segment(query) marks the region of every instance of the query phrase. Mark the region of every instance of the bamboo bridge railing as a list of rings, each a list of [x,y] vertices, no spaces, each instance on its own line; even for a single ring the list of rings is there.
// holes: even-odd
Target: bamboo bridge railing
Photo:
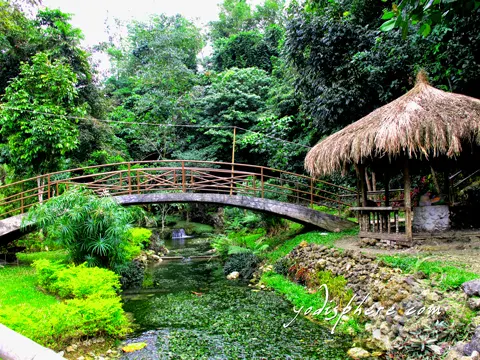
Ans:
[[[340,212],[351,206],[358,198],[358,194],[355,190],[303,175],[281,170],[260,166],[245,164],[188,160],[161,160],[157,161],[138,161],[99,165],[60,171],[42,175],[0,186],[0,219],[24,213],[32,206],[61,194],[72,186],[82,185],[100,194],[116,196],[121,195],[169,192],[221,193],[271,199],[313,207],[323,206]]]

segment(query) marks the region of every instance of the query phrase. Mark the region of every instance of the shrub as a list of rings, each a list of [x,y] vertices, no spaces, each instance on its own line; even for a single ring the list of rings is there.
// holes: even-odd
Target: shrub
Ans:
[[[136,261],[132,261],[132,262],[125,266],[120,272],[121,276],[120,281],[123,289],[140,287],[144,281],[145,271],[144,267],[141,262]]]
[[[247,280],[251,279],[257,267],[261,260],[254,254],[250,252],[251,253],[240,253],[231,255],[227,260],[224,266],[224,272],[226,275],[232,272],[237,271],[239,272],[242,279]]]
[[[239,253],[248,253],[252,252],[258,255],[266,251],[269,245],[263,243],[262,239],[266,234],[265,229],[259,229],[252,232],[242,231],[229,233],[228,236],[220,235],[215,238],[212,242],[212,245],[222,257]]]
[[[123,251],[125,255],[126,259],[131,260],[140,255],[141,251],[147,248],[150,244],[150,239],[152,235],[152,231],[147,229],[141,228],[132,228],[128,230],[127,241],[123,245]]]
[[[119,337],[124,336],[130,331],[129,323],[122,308],[120,297],[104,298],[91,297],[87,299],[73,299],[51,305],[47,307],[38,308],[26,303],[13,306],[0,307],[0,323],[45,346],[61,349],[76,339],[85,337],[106,336]]]
[[[96,268],[87,268],[85,264],[65,267],[64,265],[46,260],[35,261],[33,265],[37,271],[39,285],[51,292],[65,299],[72,298],[79,298],[83,299],[93,295],[100,297],[115,297],[120,288],[119,276],[112,272],[106,269]]]
[[[52,285],[57,279],[57,275],[58,271],[64,268],[65,266],[58,262],[52,262],[48,260],[44,259],[39,259],[41,260],[36,260],[33,264],[37,272],[37,281],[40,286],[48,290],[48,287]]]
[[[152,235],[152,231],[148,229],[142,228],[131,228],[129,231],[129,238],[132,243],[137,245],[141,245],[144,249],[148,247],[150,244],[150,240]]]
[[[289,269],[292,265],[292,260],[289,259],[285,257],[281,258],[275,262],[273,268],[276,273],[281,275],[286,276],[288,275],[288,271]]]
[[[61,247],[56,243],[47,237],[45,237],[42,231],[35,231],[30,233],[23,236],[15,242],[17,246],[21,247],[25,247],[25,252],[38,252],[56,250],[61,250]]]

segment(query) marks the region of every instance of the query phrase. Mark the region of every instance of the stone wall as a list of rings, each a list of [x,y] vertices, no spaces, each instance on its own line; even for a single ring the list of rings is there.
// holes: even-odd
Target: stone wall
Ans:
[[[343,276],[347,281],[347,288],[351,289],[357,295],[356,302],[360,303],[367,297],[363,304],[363,309],[370,309],[373,313],[366,315],[363,311],[363,319],[366,323],[366,336],[363,340],[363,346],[371,351],[380,351],[394,356],[419,339],[439,339],[430,343],[431,359],[440,358],[451,344],[448,343],[448,335],[455,330],[448,326],[453,318],[459,319],[466,303],[466,296],[460,292],[446,293],[433,288],[423,279],[425,275],[421,273],[410,275],[402,274],[401,270],[388,267],[372,255],[349,250],[345,251],[314,244],[300,244],[285,258],[295,265],[295,271],[306,271],[312,274],[319,271],[328,271],[337,276]],[[480,318],[475,319],[480,323]]]
[[[450,213],[448,205],[437,205],[433,206],[420,206],[413,209],[414,216],[413,217],[413,232],[439,232],[447,230],[450,228]]]

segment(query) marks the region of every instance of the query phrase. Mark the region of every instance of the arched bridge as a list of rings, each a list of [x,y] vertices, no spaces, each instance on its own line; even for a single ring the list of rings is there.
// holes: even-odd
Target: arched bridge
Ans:
[[[159,160],[115,163],[68,170],[42,175],[0,187],[0,193],[5,195],[0,202],[0,239],[7,239],[18,234],[22,216],[31,206],[59,195],[72,186],[82,184],[100,194],[114,196],[119,203],[124,205],[162,203],[201,202],[228,205],[275,214],[305,224],[310,224],[329,231],[349,229],[357,224],[323,211],[333,210],[340,212],[351,205],[349,200],[355,200],[358,193],[354,190],[302,175],[266,167],[243,164],[201,161],[179,160]]]

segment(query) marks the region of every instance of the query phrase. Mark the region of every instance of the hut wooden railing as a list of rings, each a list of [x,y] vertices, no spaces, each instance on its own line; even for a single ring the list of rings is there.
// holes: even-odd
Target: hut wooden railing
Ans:
[[[389,245],[399,244],[402,245],[408,245],[412,242],[408,238],[405,232],[405,224],[404,189],[389,189],[388,192],[383,189],[374,191],[367,191],[367,206],[362,206],[361,201],[358,201],[358,205],[349,209],[357,212],[359,227],[359,238],[371,238],[380,240]],[[342,197],[352,196],[347,194]]]
[[[398,207],[385,206],[381,207],[352,207],[351,210],[358,211],[358,218],[360,230],[359,234],[360,238],[371,238],[383,240],[390,245],[394,243],[409,244],[410,241],[408,240],[403,228],[405,219],[400,217],[400,212],[404,211],[404,207]]]
[[[118,195],[139,194],[161,192],[176,192],[219,193],[265,198],[303,205],[322,210],[335,210],[340,215],[342,211],[353,205],[348,199],[356,200],[358,191],[307,176],[271,168],[246,164],[185,160],[160,160],[158,161],[138,161],[99,165],[56,172],[42,175],[6,185],[0,186],[0,219],[24,213],[32,206],[61,194],[74,185],[82,185],[93,190],[98,194]]]

